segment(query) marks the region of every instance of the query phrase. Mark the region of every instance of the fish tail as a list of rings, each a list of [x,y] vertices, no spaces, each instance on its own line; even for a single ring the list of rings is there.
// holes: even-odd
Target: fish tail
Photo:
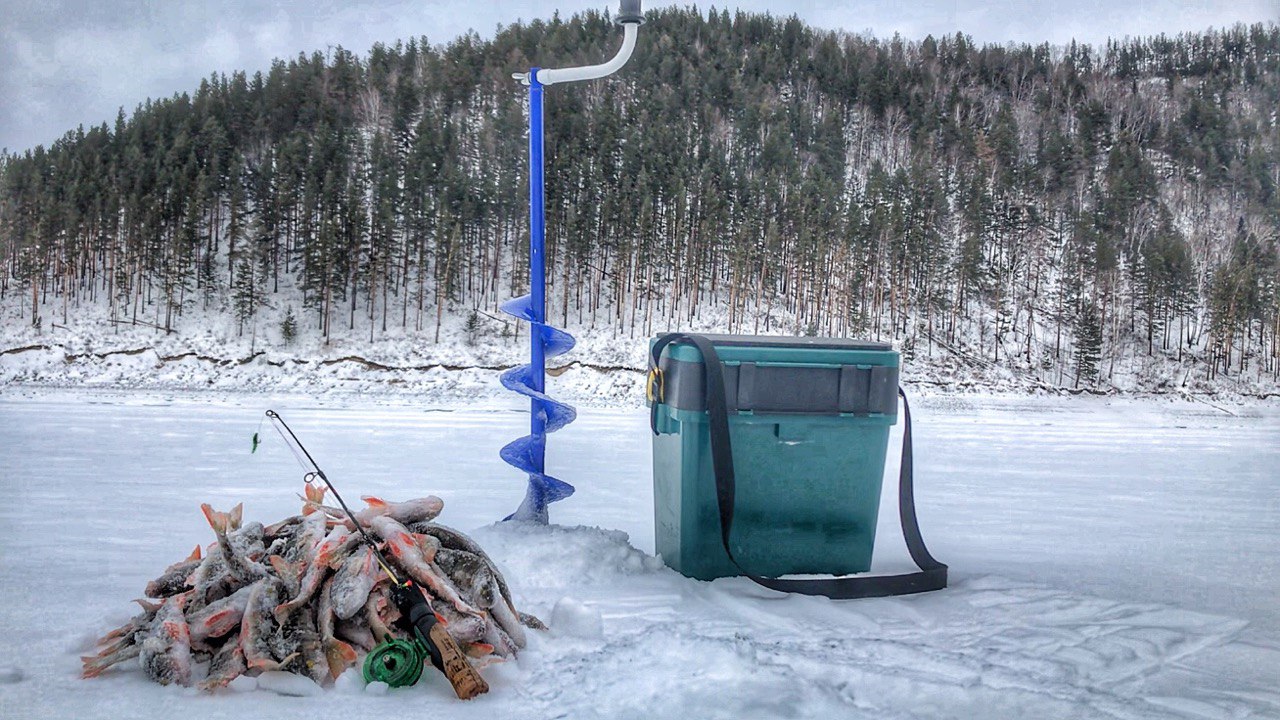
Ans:
[[[282,624],[286,621],[288,617],[300,604],[295,601],[288,601],[277,605],[273,612],[277,622]]]
[[[324,652],[330,668],[330,677],[335,679],[347,669],[357,662],[357,653],[351,645],[335,638],[329,638],[324,641]]]
[[[304,502],[303,515],[308,515],[320,510],[327,488],[323,486],[307,483],[304,488],[304,492],[305,496],[300,496]]]
[[[227,533],[230,522],[230,517],[229,513],[216,511],[207,503],[203,503],[200,507],[209,524],[217,535],[222,536]]]
[[[105,670],[106,666],[101,662],[101,658],[97,658],[90,656],[82,656],[81,660],[83,664],[82,673],[81,677],[86,679],[97,677]]]

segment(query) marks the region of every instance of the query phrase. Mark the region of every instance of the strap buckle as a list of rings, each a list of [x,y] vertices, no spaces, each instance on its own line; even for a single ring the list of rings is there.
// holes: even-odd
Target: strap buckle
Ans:
[[[665,380],[663,372],[660,368],[654,367],[649,370],[646,381],[646,398],[651,403],[655,403],[662,402],[665,394]]]

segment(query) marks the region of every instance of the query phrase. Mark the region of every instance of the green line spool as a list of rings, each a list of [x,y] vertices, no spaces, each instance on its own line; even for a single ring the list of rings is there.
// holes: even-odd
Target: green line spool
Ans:
[[[416,684],[421,677],[428,655],[425,648],[415,640],[393,639],[378,645],[367,655],[363,667],[363,676],[366,683],[377,681],[385,682],[390,687],[397,688]]]

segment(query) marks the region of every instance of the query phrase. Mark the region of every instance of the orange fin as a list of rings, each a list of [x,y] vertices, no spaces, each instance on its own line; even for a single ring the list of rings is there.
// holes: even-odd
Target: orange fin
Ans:
[[[282,557],[278,555],[273,555],[268,558],[268,562],[280,578],[293,585],[297,584],[301,577],[306,564],[302,561],[295,563],[289,563]]]
[[[309,483],[304,487],[305,500],[311,502],[318,504],[322,503],[327,490],[325,486]]]
[[[380,509],[388,506],[388,503],[380,498],[372,496],[362,496],[361,499],[371,507]]]
[[[494,647],[492,644],[481,642],[470,643],[466,648],[465,653],[470,657],[477,658],[492,654],[494,651]]]
[[[80,658],[84,664],[81,677],[86,679],[98,677],[106,668],[97,663],[97,658],[87,657]]]
[[[185,562],[188,562],[202,559],[202,549],[200,545],[197,545],[192,552],[186,559]]]
[[[324,650],[330,669],[330,678],[335,679],[345,670],[355,664],[358,658],[357,654],[353,647],[346,642],[333,638],[324,642]]]
[[[228,514],[213,510],[211,506],[207,503],[201,503],[200,508],[212,529],[219,535],[225,534],[228,530]]]

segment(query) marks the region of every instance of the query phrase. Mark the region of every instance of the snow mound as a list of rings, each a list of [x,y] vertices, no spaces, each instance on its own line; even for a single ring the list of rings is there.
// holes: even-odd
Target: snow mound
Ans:
[[[565,597],[556,603],[551,615],[550,626],[556,635],[589,639],[599,639],[603,637],[603,619],[599,610],[588,606],[571,597]]]
[[[476,530],[474,536],[499,564],[505,575],[519,579],[520,586],[527,588],[550,589],[563,588],[584,583],[606,583],[621,577],[647,574],[664,570],[660,560],[635,548],[626,532],[583,526],[544,526],[508,521]]]
[[[388,683],[381,681],[373,681],[364,686],[364,693],[375,696],[383,696],[387,695],[389,691],[389,687]]]
[[[364,691],[366,684],[363,677],[362,668],[358,665],[348,669],[337,678],[334,683],[333,690],[339,694],[350,695],[358,694]]]
[[[229,682],[227,687],[234,692],[239,693],[246,693],[255,691],[258,687],[258,678],[242,675],[235,678]]]

